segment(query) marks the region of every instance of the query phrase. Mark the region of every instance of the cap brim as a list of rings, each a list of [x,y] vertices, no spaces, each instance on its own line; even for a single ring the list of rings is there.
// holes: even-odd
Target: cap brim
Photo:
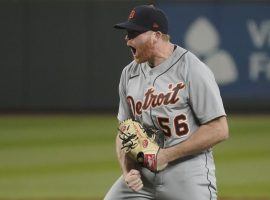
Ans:
[[[123,29],[136,31],[143,32],[147,31],[149,30],[145,28],[137,25],[129,21],[127,21],[125,22],[116,24],[115,26],[114,24],[114,28],[119,29]]]

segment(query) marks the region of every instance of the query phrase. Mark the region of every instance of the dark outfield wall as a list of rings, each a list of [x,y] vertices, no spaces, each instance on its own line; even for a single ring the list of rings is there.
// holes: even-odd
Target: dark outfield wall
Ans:
[[[0,18],[1,22],[0,41],[0,110],[14,109],[116,109],[118,102],[117,90],[119,77],[123,67],[130,62],[131,57],[123,39],[124,34],[113,29],[114,24],[127,18],[130,9],[136,5],[147,1],[126,2],[122,1],[48,1],[0,1]]]
[[[0,39],[0,110],[20,109],[43,110],[67,109],[72,110],[117,110],[118,98],[118,81],[122,68],[131,61],[131,55],[123,40],[124,34],[112,28],[114,24],[127,18],[131,7],[152,1],[65,1],[61,0],[55,1],[50,0],[28,1],[0,1],[0,20],[1,24]],[[198,54],[202,54],[212,49],[210,62],[215,63],[218,57],[224,60],[229,65],[233,65],[238,72],[225,81],[229,82],[221,86],[221,91],[224,98],[226,107],[230,110],[245,109],[258,109],[265,110],[270,108],[270,89],[269,85],[270,69],[269,61],[270,27],[269,4],[258,6],[252,10],[252,6],[246,9],[242,4],[237,5],[238,10],[233,9],[234,13],[244,12],[247,17],[233,18],[232,13],[228,4],[215,4],[181,3],[162,1],[158,4],[169,13],[172,41],[198,52]],[[215,37],[215,41],[201,48],[197,44],[200,37],[196,37],[196,30],[200,30],[201,25],[208,27],[206,36]],[[250,36],[248,31],[242,30],[248,26],[254,33]],[[191,37],[187,37],[185,30],[190,30]],[[253,68],[253,74],[251,74],[249,68]],[[234,23],[232,28],[229,19]],[[248,46],[240,46],[248,42]],[[237,30],[232,33],[228,30]],[[191,12],[194,8],[197,12]],[[250,58],[254,59],[252,64]],[[257,13],[267,13],[259,15]],[[233,36],[230,41],[229,36]]]

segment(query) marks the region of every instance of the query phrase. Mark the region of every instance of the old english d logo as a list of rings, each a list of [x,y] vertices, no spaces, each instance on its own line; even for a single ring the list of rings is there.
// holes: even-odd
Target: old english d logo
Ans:
[[[133,19],[134,18],[136,13],[135,10],[132,10],[129,15],[128,19]]]

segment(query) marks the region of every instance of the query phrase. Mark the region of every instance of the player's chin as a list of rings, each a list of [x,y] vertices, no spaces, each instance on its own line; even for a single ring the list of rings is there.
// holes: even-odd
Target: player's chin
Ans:
[[[135,62],[139,64],[143,63],[140,59],[134,57],[134,60],[137,61]]]
[[[147,61],[147,59],[142,57],[134,56],[134,60],[139,64],[143,63]]]

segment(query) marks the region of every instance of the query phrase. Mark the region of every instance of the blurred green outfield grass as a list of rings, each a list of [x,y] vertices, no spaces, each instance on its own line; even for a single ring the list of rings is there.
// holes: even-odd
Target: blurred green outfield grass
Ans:
[[[114,181],[121,174],[116,158],[114,145],[117,123],[115,116],[109,115],[0,115],[0,199],[27,199],[62,198],[77,199],[82,198],[95,199],[101,199]],[[258,116],[229,116],[230,139],[214,148],[216,162],[219,193],[221,197],[250,197],[255,200],[261,197],[270,198],[270,115]]]

